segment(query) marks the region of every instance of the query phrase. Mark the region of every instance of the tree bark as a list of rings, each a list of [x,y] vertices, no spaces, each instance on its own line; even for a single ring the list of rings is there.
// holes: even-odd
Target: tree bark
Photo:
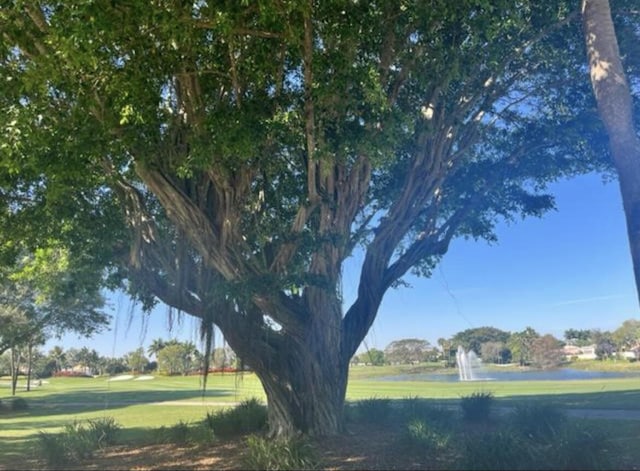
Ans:
[[[28,393],[31,389],[31,382],[32,368],[33,348],[33,344],[29,343],[28,347],[27,368],[27,382],[26,389]]]
[[[583,26],[589,64],[591,81],[598,107],[598,111],[609,136],[609,145],[615,167],[618,173],[636,284],[638,295],[640,300],[640,141],[636,133],[632,111],[632,97],[622,64],[608,0],[583,0],[582,4]]]
[[[19,370],[19,352],[16,351],[15,347],[12,347],[10,351],[11,351],[11,356],[10,358],[11,362],[10,366],[11,374],[11,380],[12,396],[16,396],[17,385]]]
[[[341,306],[338,298],[331,290],[307,287],[301,303],[308,306],[308,321],[293,335],[282,330],[263,331],[260,338],[251,338],[247,341],[246,335],[255,335],[252,331],[245,334],[226,329],[226,322],[222,321],[220,327],[230,346],[255,372],[262,384],[267,398],[270,435],[276,437],[291,437],[300,433],[316,436],[334,435],[343,431],[343,410],[347,383],[349,356],[344,355],[341,346]]]

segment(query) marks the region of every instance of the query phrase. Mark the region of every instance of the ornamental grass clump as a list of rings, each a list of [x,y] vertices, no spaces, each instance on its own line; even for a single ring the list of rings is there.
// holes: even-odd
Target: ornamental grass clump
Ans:
[[[260,402],[257,399],[253,398],[242,402],[237,406],[231,409],[226,409],[212,413],[208,412],[204,420],[204,424],[213,431],[214,435],[219,438],[229,438],[250,433],[258,432],[264,430],[267,425],[267,408]]]
[[[537,469],[579,469],[583,470],[600,469],[611,469],[618,454],[617,446],[604,431],[592,425],[581,422],[569,422],[556,433],[548,448],[544,462]]]
[[[246,438],[247,451],[244,457],[244,464],[248,469],[257,470],[291,470],[318,469],[319,463],[314,450],[310,444],[301,438],[283,439],[277,439],[271,440],[258,436],[252,435]]]
[[[451,441],[451,433],[444,430],[440,427],[432,425],[421,419],[413,419],[408,422],[405,428],[401,440],[413,451],[423,454],[430,454],[434,452],[441,452],[448,448]]]
[[[156,429],[156,441],[167,444],[169,443],[177,445],[186,445],[193,442],[192,428],[189,422],[181,420],[170,426],[162,426]]]
[[[539,450],[520,435],[510,430],[500,430],[495,432],[467,434],[462,442],[462,453],[459,459],[459,469],[480,470],[505,470],[538,469],[540,468],[531,464],[541,462],[536,455]]]
[[[39,432],[37,442],[37,452],[49,467],[56,468],[91,458],[96,450],[115,443],[120,427],[114,419],[109,417],[105,417],[88,421],[84,423],[77,421],[65,425],[63,433],[57,434]]]
[[[92,436],[92,440],[98,447],[103,448],[115,444],[118,434],[122,427],[111,417],[101,417],[103,418],[93,419],[88,421],[89,432]]]
[[[40,431],[37,436],[36,447],[36,453],[46,464],[50,468],[60,468],[70,463],[71,459],[65,451],[64,436],[57,434],[53,434]]]
[[[490,392],[475,392],[470,395],[461,397],[460,405],[462,410],[463,420],[470,422],[484,422],[489,420],[494,400],[494,395]]]
[[[440,427],[446,427],[450,428],[454,422],[454,411],[438,405],[434,405],[427,400],[416,397],[403,398],[399,403],[399,414],[404,421],[409,421],[415,419],[420,419],[425,421],[430,424]]]
[[[539,441],[547,442],[552,441],[565,425],[567,421],[566,414],[555,406],[550,404],[545,404],[533,403],[535,404],[518,405],[508,418],[508,422],[513,429],[526,437]]]

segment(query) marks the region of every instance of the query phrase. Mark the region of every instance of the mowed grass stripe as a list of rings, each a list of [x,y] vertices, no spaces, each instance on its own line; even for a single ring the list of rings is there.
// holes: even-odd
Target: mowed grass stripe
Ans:
[[[146,381],[108,381],[104,378],[51,378],[48,383],[28,393],[20,392],[17,396],[26,398],[30,406],[28,410],[20,413],[4,412],[1,419],[0,438],[33,435],[40,430],[58,431],[68,422],[106,416],[112,416],[125,427],[150,428],[171,425],[181,420],[190,421],[203,419],[207,411],[220,408],[225,404],[233,405],[252,396],[265,401],[264,391],[254,374],[239,375],[210,375],[206,391],[202,392],[201,379],[195,376],[181,377],[159,377]],[[526,400],[551,402],[562,407],[605,409],[625,409],[640,410],[640,378],[617,378],[604,380],[558,381],[514,381],[510,382],[484,381],[457,383],[414,381],[384,381],[368,379],[351,379],[347,392],[347,400],[352,401],[374,397],[398,399],[410,397],[419,397],[454,405],[462,397],[477,391],[491,392],[496,398],[498,405],[509,405]],[[5,402],[11,399],[6,388],[1,399]]]

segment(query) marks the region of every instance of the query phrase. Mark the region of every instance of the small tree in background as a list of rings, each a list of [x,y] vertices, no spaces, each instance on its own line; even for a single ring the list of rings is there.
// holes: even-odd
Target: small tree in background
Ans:
[[[564,333],[564,337],[567,343],[567,344],[581,347],[589,345],[593,343],[592,334],[592,330],[586,329],[567,329]]]
[[[552,368],[561,365],[565,359],[564,353],[561,347],[561,342],[550,334],[547,334],[534,340],[531,347],[531,357],[533,365],[539,368]]]
[[[481,350],[480,355],[482,358],[483,362],[504,364],[511,360],[511,351],[506,347],[505,343],[501,342],[486,342],[481,345]]]
[[[622,350],[630,350],[639,346],[640,346],[640,320],[636,319],[628,319],[623,322],[621,326],[616,329],[612,334],[612,339],[618,348]]]
[[[523,331],[512,333],[507,343],[512,355],[513,360],[518,362],[520,366],[524,366],[532,362],[533,350],[533,344],[541,335],[531,327],[526,327]]]
[[[510,337],[510,333],[494,327],[486,326],[482,326],[484,327],[472,328],[456,333],[451,340],[452,346],[455,350],[459,346],[461,346],[467,351],[473,350],[477,355],[481,355],[482,345],[487,342],[495,342],[506,343]]]
[[[367,364],[375,366],[379,366],[383,365],[388,362],[385,357],[385,353],[381,350],[375,348],[371,348],[357,356],[358,360],[361,363]]]
[[[126,354],[124,360],[127,366],[133,374],[139,373],[143,373],[148,364],[148,360],[145,355],[143,348],[139,348],[135,350]]]
[[[390,363],[405,364],[421,362],[425,361],[432,348],[428,341],[420,339],[415,339],[412,338],[393,341],[385,348],[384,353],[385,360]]]
[[[591,330],[591,338],[595,346],[595,353],[598,360],[603,360],[612,358],[617,351],[616,344],[614,340],[614,337],[610,331],[602,331],[598,329]]]
[[[198,352],[193,343],[189,342],[176,342],[166,346],[158,352],[157,356],[158,362],[158,368],[161,373],[169,375],[181,374],[186,375],[191,371],[199,368],[198,359]]]

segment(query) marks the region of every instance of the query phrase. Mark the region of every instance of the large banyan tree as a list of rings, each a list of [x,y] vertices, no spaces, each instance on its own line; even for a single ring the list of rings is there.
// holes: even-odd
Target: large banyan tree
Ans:
[[[201,320],[206,339],[217,325],[230,345],[259,376],[268,398],[270,430],[278,436],[292,433],[331,434],[341,430],[349,361],[373,323],[384,295],[410,272],[427,276],[455,237],[492,238],[495,221],[542,214],[554,205],[545,188],[550,181],[601,167],[606,155],[587,78],[577,1],[441,0],[162,1],[2,1],[0,87],[3,122],[0,169],[3,230],[29,227],[29,235],[66,236],[90,260],[92,242],[101,265],[119,271],[129,289],[145,300],[157,299]],[[351,306],[342,304],[341,267],[354,250],[364,251],[356,296]]]

